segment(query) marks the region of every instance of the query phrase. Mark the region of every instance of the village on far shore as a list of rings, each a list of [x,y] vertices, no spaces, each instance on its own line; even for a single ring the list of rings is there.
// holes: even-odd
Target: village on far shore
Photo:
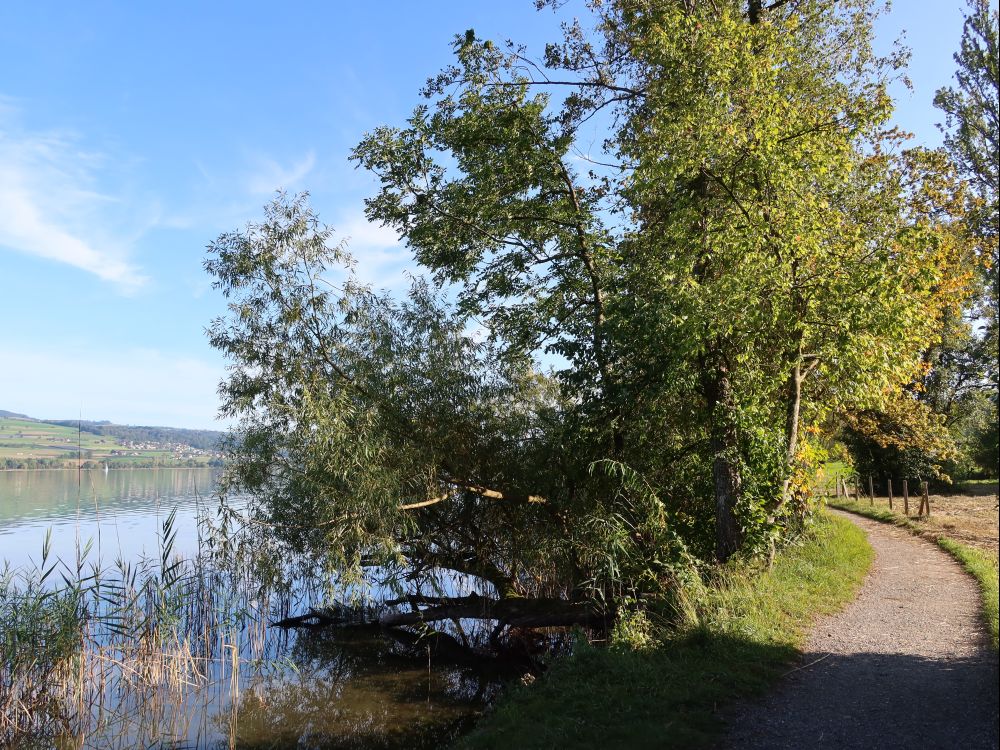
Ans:
[[[124,425],[80,420],[40,420],[21,414],[0,410],[0,470],[65,469],[102,469],[172,467],[211,467],[223,465],[223,454],[219,445],[224,433],[218,431]]]

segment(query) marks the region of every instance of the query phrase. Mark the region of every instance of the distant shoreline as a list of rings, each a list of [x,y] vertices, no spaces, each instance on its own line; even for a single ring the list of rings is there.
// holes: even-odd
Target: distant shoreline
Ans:
[[[206,464],[201,466],[133,466],[121,465],[108,467],[108,472],[126,470],[132,471],[139,470],[147,471],[152,470],[221,470],[223,466],[211,466]],[[0,473],[57,471],[66,472],[70,471],[93,472],[104,472],[103,467],[48,467],[26,468],[6,468],[0,467]]]

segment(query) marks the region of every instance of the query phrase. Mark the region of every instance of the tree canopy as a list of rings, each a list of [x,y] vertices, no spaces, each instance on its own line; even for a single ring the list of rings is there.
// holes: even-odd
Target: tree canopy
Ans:
[[[946,115],[945,145],[962,175],[970,181],[975,200],[969,210],[969,223],[975,230],[979,239],[980,273],[978,294],[967,313],[969,332],[949,350],[943,351],[942,372],[944,382],[954,384],[947,392],[949,417],[967,446],[965,451],[974,461],[994,475],[1000,470],[1000,448],[997,435],[1000,352],[997,345],[1000,338],[1000,277],[1000,210],[997,154],[1000,149],[1000,40],[1000,17],[986,0],[970,0],[959,51],[955,54],[957,87],[945,87],[936,94],[935,103]]]
[[[889,126],[888,83],[903,61],[874,55],[870,2],[620,0],[596,4],[537,60],[517,45],[499,46],[468,31],[455,40],[455,62],[430,80],[406,124],[376,128],[354,149],[352,160],[378,177],[381,189],[365,203],[368,219],[396,229],[434,281],[418,279],[404,301],[373,293],[353,279],[349,250],[336,244],[302,197],[276,199],[261,223],[218,238],[206,266],[231,302],[230,313],[212,326],[211,341],[231,358],[233,370],[222,388],[225,414],[239,419],[229,481],[254,496],[256,520],[272,546],[317,554],[343,569],[392,577],[399,584],[439,570],[470,574],[493,585],[490,595],[583,598],[608,604],[658,591],[698,562],[761,553],[804,520],[810,457],[803,437],[835,411],[881,408],[922,371],[922,357],[966,289],[968,247],[945,204],[955,196],[939,154],[901,150],[902,135]]]

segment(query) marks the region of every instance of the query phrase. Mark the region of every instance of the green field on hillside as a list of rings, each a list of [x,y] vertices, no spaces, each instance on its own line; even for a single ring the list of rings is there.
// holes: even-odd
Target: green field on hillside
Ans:
[[[111,435],[96,435],[91,432],[29,419],[0,417],[0,469],[75,466],[79,463],[106,464],[113,466],[181,465],[206,465],[216,456],[210,452],[176,450],[166,445],[150,443],[129,445],[124,441]]]

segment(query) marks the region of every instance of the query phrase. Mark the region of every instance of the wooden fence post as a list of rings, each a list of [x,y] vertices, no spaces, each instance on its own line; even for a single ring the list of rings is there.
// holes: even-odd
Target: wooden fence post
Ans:
[[[872,475],[869,475],[868,480],[868,485],[870,505],[874,505],[874,493],[873,480]]]
[[[904,510],[904,515],[908,516],[909,512],[908,507],[908,482],[907,478],[902,480],[903,488]]]
[[[927,517],[930,517],[931,513],[929,501],[928,481],[922,481],[922,510],[925,511]],[[924,515],[923,512],[919,515]]]
[[[841,493],[840,475],[835,478],[835,497],[839,500]]]
[[[854,479],[855,491],[855,503],[860,503],[860,478],[856,475]]]
[[[887,487],[888,505],[890,510],[894,509],[893,508],[893,496],[892,479],[890,475],[887,479]]]

